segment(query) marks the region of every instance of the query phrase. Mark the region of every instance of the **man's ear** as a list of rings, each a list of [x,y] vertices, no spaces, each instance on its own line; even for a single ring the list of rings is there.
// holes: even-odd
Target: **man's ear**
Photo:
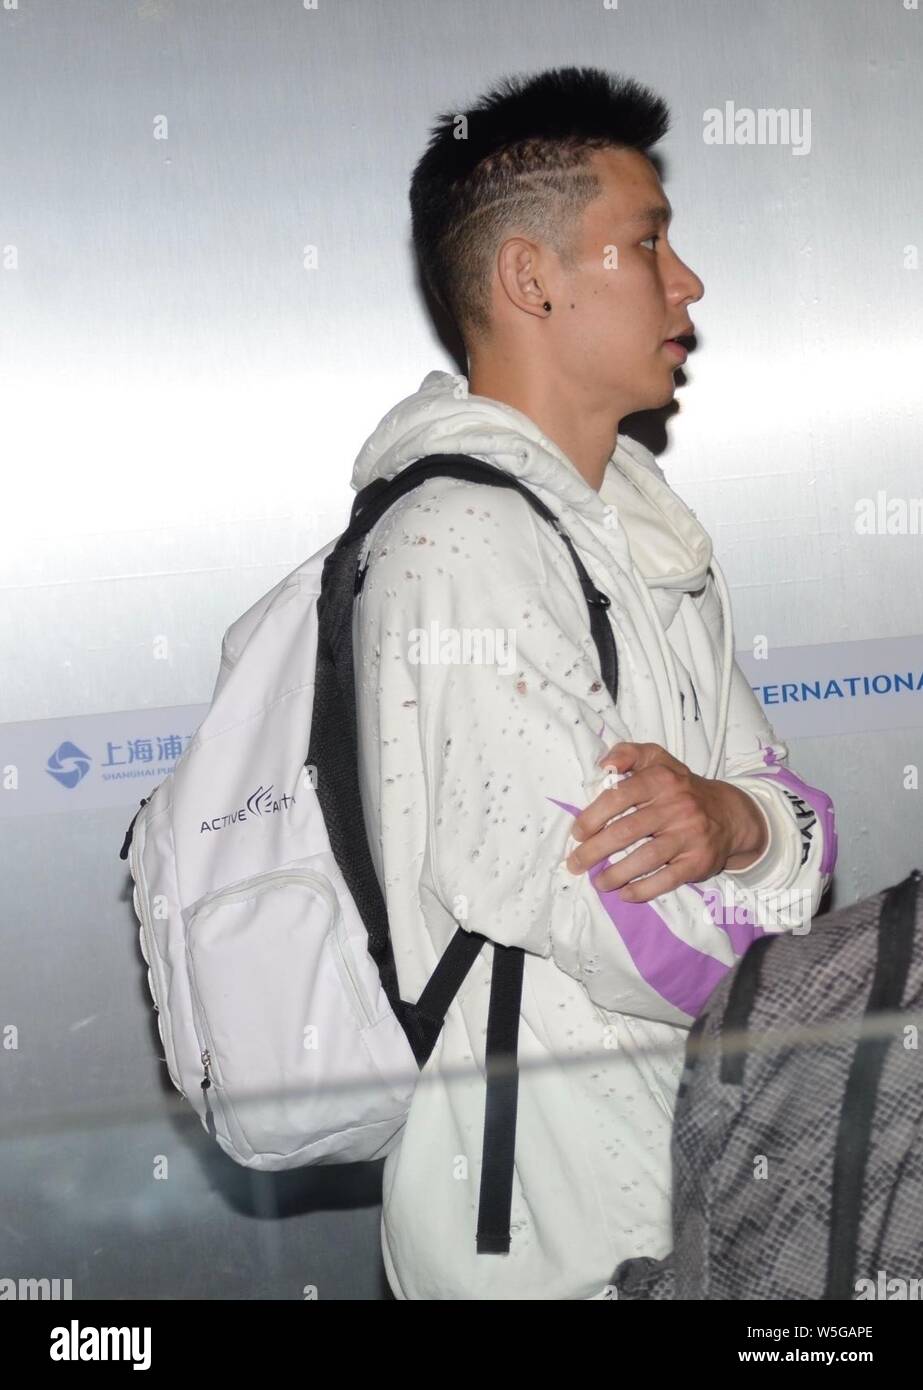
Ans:
[[[545,302],[551,299],[550,286],[542,269],[542,253],[536,243],[519,234],[506,239],[498,249],[496,261],[496,272],[502,292],[509,302],[525,312],[538,317],[546,317]]]

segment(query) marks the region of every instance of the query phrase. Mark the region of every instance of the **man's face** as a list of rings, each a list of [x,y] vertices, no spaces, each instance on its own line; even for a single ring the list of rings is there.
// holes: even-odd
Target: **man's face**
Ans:
[[[584,211],[579,239],[578,262],[572,271],[560,269],[561,280],[550,297],[553,302],[555,359],[574,390],[591,406],[616,401],[618,417],[667,404],[674,397],[674,373],[682,363],[674,348],[663,346],[666,339],[684,331],[690,322],[689,305],[703,296],[704,284],[678,257],[667,240],[670,207],[654,167],[645,156],[634,150],[595,151],[591,159],[603,185],[602,192]]]

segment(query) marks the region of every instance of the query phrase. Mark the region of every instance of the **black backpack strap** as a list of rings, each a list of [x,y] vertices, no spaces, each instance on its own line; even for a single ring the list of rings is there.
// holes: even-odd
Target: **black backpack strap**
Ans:
[[[742,1043],[742,1036],[747,1030],[751,1013],[759,987],[764,956],[778,935],[768,934],[753,941],[736,966],[721,1022],[721,1037],[719,1079],[722,1083],[742,1085],[747,1052]],[[736,1044],[726,1047],[725,1040],[727,1034],[736,1035]]]
[[[415,1005],[400,999],[386,906],[368,845],[359,788],[357,724],[352,641],[353,602],[362,587],[369,561],[360,570],[359,557],[366,535],[397,500],[430,477],[444,476],[516,489],[563,540],[573,560],[586,601],[603,680],[614,702],[618,693],[618,656],[608,616],[609,597],[596,588],[556,516],[518,479],[491,464],[463,455],[433,455],[408,466],[390,480],[378,479],[356,495],[349,524],[324,562],[319,600],[316,680],[310,743],[304,765],[316,771],[316,790],[332,851],[367,930],[369,952],[378,969],[385,994],[408,1039],[418,1066],[423,1069],[432,1051],[450,1005],[488,937],[458,928]],[[518,1088],[516,1061],[524,958],[524,949],[494,944],[486,1056],[487,1088],[477,1244],[478,1253],[508,1252]]]
[[[359,785],[355,693],[351,631],[355,561],[362,539],[357,537],[349,548],[337,546],[324,563],[318,609],[319,622],[311,732],[305,767],[310,768],[331,849],[367,931],[369,953],[377,967],[387,1000],[402,1026],[419,1065],[423,1050],[431,1048],[439,1029],[431,1033],[408,1013],[408,1007],[400,999],[384,897],[377,879],[365,830]]]
[[[510,1226],[518,1097],[517,1050],[525,954],[523,949],[494,943],[486,1045],[486,1097],[477,1236],[477,1253],[509,1253],[511,1241]]]
[[[862,1036],[858,1042],[846,1084],[834,1154],[827,1273],[824,1300],[853,1300],[863,1191],[874,1114],[881,1077],[891,1037]],[[921,872],[915,869],[907,879],[887,890],[879,916],[875,972],[864,1018],[900,1010],[912,958]]]
[[[517,1048],[525,951],[494,943],[486,1045],[486,1093],[477,1235],[477,1253],[508,1253],[510,1246],[510,1224],[518,1095]],[[426,1052],[419,1065],[425,1065],[453,998],[488,938],[460,927],[455,932],[413,1009],[417,1020],[426,1026]]]
[[[596,587],[555,514],[519,479],[494,465],[463,455],[432,455],[411,464],[390,480],[377,479],[359,493],[354,501],[350,525],[343,538],[350,536],[354,527],[363,537],[393,503],[429,477],[445,476],[514,489],[520,493],[538,515],[548,522],[564,542],[574,564],[588,608],[592,635],[597,649],[603,681],[615,704],[618,694],[618,665],[614,639],[606,611],[610,606],[610,598]],[[368,566],[368,562],[356,578],[356,592],[361,589]]]

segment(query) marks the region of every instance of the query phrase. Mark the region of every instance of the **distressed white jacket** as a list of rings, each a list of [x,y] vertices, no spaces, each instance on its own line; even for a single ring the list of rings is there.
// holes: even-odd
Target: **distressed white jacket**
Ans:
[[[435,370],[383,419],[358,454],[352,481],[356,490],[431,453],[467,453],[514,473],[556,514],[596,585],[607,594],[618,659],[618,705],[603,684],[578,576],[562,539],[516,492],[450,479],[429,480],[394,505],[371,532],[363,552],[371,562],[353,615],[360,777],[366,832],[388,910],[401,998],[415,1002],[458,925],[526,951],[519,1043],[520,1075],[510,1253],[477,1254],[475,1241],[485,1098],[484,1053],[492,948],[486,945],[459,992],[415,1091],[401,1141],[385,1158],[381,1245],[389,1282],[399,1299],[602,1299],[616,1265],[628,1256],[666,1254],[670,1243],[670,1127],[686,1035],[694,1016],[754,935],[798,923],[776,906],[790,889],[815,912],[835,866],[836,838],[831,800],[787,769],[787,756],[735,660],[729,594],[706,531],[669,486],[649,450],[621,435],[598,494],[529,417],[503,403],[468,394],[466,378]],[[769,825],[769,845],[754,864],[639,904],[626,904],[565,867],[573,817],[609,783],[595,761],[618,741],[657,742],[699,775],[731,781],[754,797]]]

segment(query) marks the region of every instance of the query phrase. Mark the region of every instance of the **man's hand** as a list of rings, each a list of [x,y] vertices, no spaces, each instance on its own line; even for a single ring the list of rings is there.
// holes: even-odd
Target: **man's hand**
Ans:
[[[617,743],[599,764],[632,774],[613,788],[604,790],[574,821],[570,834],[581,842],[566,862],[573,873],[585,872],[612,854],[648,837],[653,838],[595,877],[594,885],[603,891],[617,889],[622,900],[642,903],[685,884],[702,881],[725,869],[743,869],[760,856],[767,842],[766,822],[754,800],[731,783],[699,777],[657,743]],[[607,823],[634,806],[638,809],[611,824]]]

